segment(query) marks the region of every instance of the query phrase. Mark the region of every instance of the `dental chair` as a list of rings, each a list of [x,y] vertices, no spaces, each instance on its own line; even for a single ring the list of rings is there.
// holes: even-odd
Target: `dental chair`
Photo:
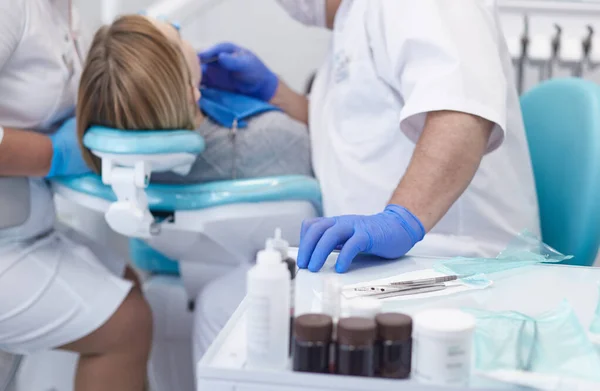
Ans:
[[[182,175],[188,173],[196,157],[204,148],[203,138],[194,131],[126,132],[104,128],[92,128],[86,134],[83,144],[102,160],[102,176],[90,175],[56,180],[53,184],[56,195],[105,217],[106,225],[121,235],[130,238],[130,258],[137,269],[145,272],[144,292],[154,313],[154,341],[149,367],[150,390],[155,391],[194,391],[194,365],[192,358],[192,339],[194,299],[207,283],[242,264],[252,262],[258,250],[264,248],[266,238],[271,237],[276,228],[281,228],[291,245],[297,245],[302,220],[321,215],[321,196],[318,184],[314,178],[294,176],[233,180],[187,185],[167,185],[150,183],[151,173],[171,171]],[[224,120],[222,111],[220,123],[229,125],[233,130],[244,125],[243,119],[256,113],[254,109]],[[225,100],[211,99],[207,110],[221,110],[232,102]]]
[[[574,258],[563,263],[581,266],[592,266],[599,249],[600,239],[600,87],[594,82],[583,79],[570,78],[550,80],[535,87],[520,99],[526,132],[528,140],[539,202],[542,237],[544,242],[566,254],[573,254]]]

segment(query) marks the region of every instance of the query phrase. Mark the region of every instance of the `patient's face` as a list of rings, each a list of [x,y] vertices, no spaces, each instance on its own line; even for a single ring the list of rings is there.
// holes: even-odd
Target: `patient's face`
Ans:
[[[185,58],[192,77],[193,86],[199,86],[201,81],[201,67],[196,52],[190,43],[182,38],[178,30],[169,23],[152,18],[148,19],[165,35],[173,42],[179,46]]]

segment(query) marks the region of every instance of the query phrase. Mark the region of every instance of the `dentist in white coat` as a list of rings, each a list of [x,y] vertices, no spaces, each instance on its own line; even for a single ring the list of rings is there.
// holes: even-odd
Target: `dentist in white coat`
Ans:
[[[132,270],[126,268],[125,261],[93,241],[57,225],[51,190],[47,180],[58,176],[88,173],[78,144],[73,116],[85,48],[79,32],[71,2],[66,0],[0,0],[0,350],[25,355],[49,349],[61,349],[81,354],[74,383],[76,391],[142,391],[145,386],[147,361],[151,343],[152,317]]]
[[[406,254],[436,256],[494,256],[520,231],[527,228],[539,234],[538,207],[531,164],[510,59],[501,29],[495,0],[278,0],[291,16],[302,23],[334,30],[330,50],[317,75],[309,98],[294,92],[253,54],[232,44],[221,44],[200,54],[201,59],[218,57],[219,61],[205,65],[203,81],[208,85],[244,93],[275,104],[295,118],[308,124],[312,142],[313,166],[322,188],[325,217],[303,223],[298,266],[315,272],[320,270],[331,251],[342,246],[335,268],[339,273],[351,270],[352,259],[360,252],[395,259]],[[199,298],[197,349],[201,353],[244,295],[245,270],[239,270],[208,287]],[[276,47],[282,55],[294,56],[293,47]],[[239,292],[231,292],[231,286],[240,287]]]

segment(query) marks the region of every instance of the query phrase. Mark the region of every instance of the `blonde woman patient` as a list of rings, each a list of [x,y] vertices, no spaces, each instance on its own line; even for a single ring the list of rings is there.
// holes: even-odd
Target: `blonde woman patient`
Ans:
[[[150,181],[166,183],[193,183],[230,179],[235,171],[236,178],[246,178],[285,175],[312,175],[309,135],[306,126],[279,111],[268,111],[247,120],[247,127],[239,130],[234,144],[229,129],[221,126],[203,113],[198,107],[200,96],[201,69],[197,55],[190,44],[182,39],[177,28],[166,22],[138,15],[128,15],[117,19],[112,25],[103,27],[96,33],[82,74],[77,106],[78,132],[80,143],[90,126],[98,125],[132,131],[178,129],[188,129],[203,135],[206,144],[205,151],[199,155],[188,175],[182,176],[172,173],[153,174]],[[194,342],[194,359],[199,359],[245,295],[245,275],[248,265],[243,265],[205,287],[197,299]],[[84,148],[84,159],[99,172],[101,162]],[[220,281],[232,289],[222,293]]]
[[[194,183],[218,180],[231,179],[234,172],[236,178],[246,178],[282,175],[312,175],[309,147],[309,135],[305,126],[279,111],[269,111],[248,119],[247,127],[238,131],[234,143],[229,129],[221,126],[208,117],[199,109],[201,70],[197,55],[191,44],[182,38],[177,28],[167,22],[139,15],[128,15],[119,18],[111,25],[102,27],[95,35],[82,73],[77,106],[78,134],[81,140],[90,126],[98,125],[130,131],[147,130],[188,129],[202,135],[206,143],[205,151],[198,157],[189,174],[185,176],[169,173],[152,174],[151,181],[165,183]],[[100,167],[99,160],[84,148],[84,159],[99,172]]]

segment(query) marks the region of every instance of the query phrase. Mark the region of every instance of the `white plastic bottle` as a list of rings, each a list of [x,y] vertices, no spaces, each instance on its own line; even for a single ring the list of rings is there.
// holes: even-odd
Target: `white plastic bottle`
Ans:
[[[278,251],[271,248],[258,252],[256,265],[248,272],[247,281],[247,298],[248,302],[247,315],[247,359],[246,366],[250,368],[278,370],[284,369],[288,366],[289,350],[289,331],[290,289],[290,274]]]
[[[296,265],[296,261],[288,255],[289,249],[289,242],[283,239],[281,229],[277,228],[275,232],[274,238],[269,238],[266,242],[266,249],[272,249],[278,251],[281,255],[282,259],[284,263],[287,267],[291,277],[292,282],[290,288],[290,315],[293,319],[294,313],[295,287],[294,282],[296,275],[297,266]]]

